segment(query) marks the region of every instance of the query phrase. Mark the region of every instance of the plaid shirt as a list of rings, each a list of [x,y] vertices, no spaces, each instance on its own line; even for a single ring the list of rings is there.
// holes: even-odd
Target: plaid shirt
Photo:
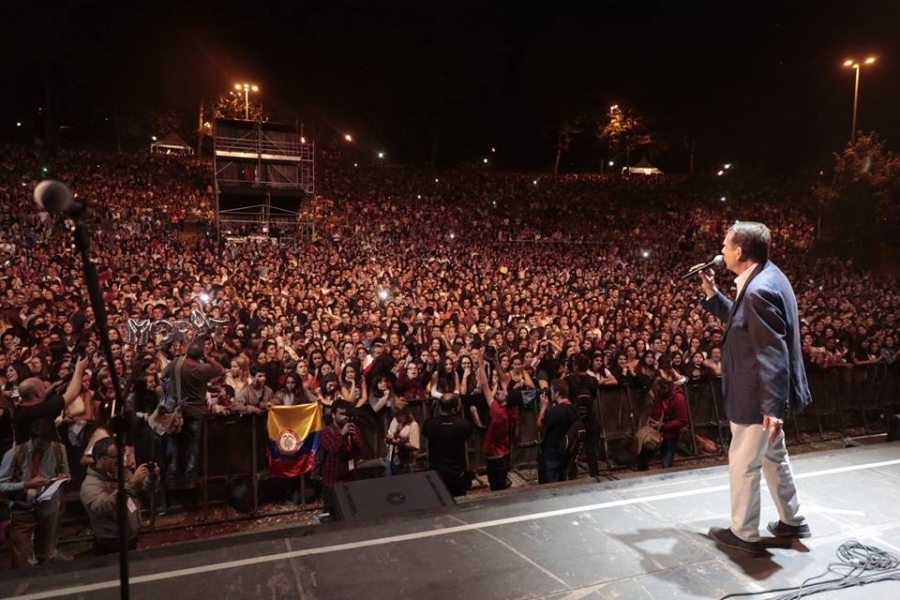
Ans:
[[[352,473],[349,462],[358,458],[361,453],[362,443],[362,438],[358,429],[351,435],[345,436],[341,434],[340,429],[333,424],[321,431],[320,446],[319,451],[325,451],[325,456],[322,465],[321,479],[323,485],[332,486],[343,481],[349,480]]]

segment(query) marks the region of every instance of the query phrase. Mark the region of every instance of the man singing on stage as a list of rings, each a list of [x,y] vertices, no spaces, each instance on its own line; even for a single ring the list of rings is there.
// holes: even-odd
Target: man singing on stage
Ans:
[[[729,450],[729,469],[732,518],[730,528],[711,527],[709,534],[718,544],[753,555],[762,554],[759,534],[760,508],[760,471],[764,476],[781,520],[768,523],[768,530],[778,537],[803,538],[811,536],[810,529],[800,509],[800,502],[786,448],[783,421],[792,412],[797,412],[812,401],[802,359],[797,302],[791,285],[780,269],[768,260],[771,232],[764,224],[752,222],[737,222],[727,231],[722,252],[726,267],[736,275],[736,295],[733,303],[716,288],[712,270],[700,271],[701,285],[706,294],[703,306],[726,324],[722,347],[722,384],[726,414],[731,424],[732,439]]]

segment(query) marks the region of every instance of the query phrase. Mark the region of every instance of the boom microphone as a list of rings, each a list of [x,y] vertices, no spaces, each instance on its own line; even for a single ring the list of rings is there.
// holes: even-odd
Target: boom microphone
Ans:
[[[44,180],[37,185],[34,191],[34,198],[37,205],[46,212],[53,214],[61,214],[74,217],[79,215],[83,212],[85,207],[84,203],[75,199],[70,189],[64,184],[55,180]]]
[[[724,264],[724,259],[723,255],[716,255],[713,259],[706,263],[701,265],[696,266],[690,269],[686,274],[682,275],[680,279],[684,280],[700,272],[710,268],[714,266],[719,266]]]

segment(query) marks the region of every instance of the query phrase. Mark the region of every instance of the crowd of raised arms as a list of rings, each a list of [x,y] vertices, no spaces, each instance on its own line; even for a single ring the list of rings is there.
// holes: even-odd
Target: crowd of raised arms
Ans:
[[[232,404],[232,395],[249,384],[252,372],[263,371],[276,399],[287,396],[330,404],[339,396],[363,406],[378,392],[365,377],[378,339],[394,364],[387,386],[411,401],[436,387],[465,394],[472,346],[495,345],[501,368],[534,372],[550,356],[563,372],[574,354],[586,352],[601,383],[647,385],[658,373],[673,380],[717,376],[721,325],[699,308],[697,283],[678,279],[685,269],[718,253],[726,227],[737,219],[764,221],[773,230],[773,258],[795,284],[801,313],[804,354],[812,368],[833,368],[897,359],[898,283],[815,251],[815,217],[799,208],[804,192],[785,182],[730,181],[726,201],[721,200],[723,180],[677,177],[521,174],[466,168],[437,171],[386,167],[356,167],[326,158],[318,161],[315,238],[219,245],[214,237],[181,233],[179,222],[210,221],[214,214],[213,167],[207,159],[157,155],[2,147],[0,175],[0,451],[12,445],[10,418],[18,398],[17,384],[32,375],[53,383],[70,372],[72,355],[90,356],[83,412],[60,421],[90,428],[113,399],[110,371],[115,369],[141,412],[151,412],[160,392],[159,372],[186,348],[189,339],[133,341],[126,322],[189,319],[193,309],[231,324],[211,335],[212,351],[229,372],[209,390],[213,412],[250,411]],[[79,258],[62,218],[39,212],[33,200],[34,185],[48,176],[62,181],[91,204],[91,254],[100,271],[115,362],[109,366],[100,354]],[[720,273],[720,287],[729,290],[731,275]]]

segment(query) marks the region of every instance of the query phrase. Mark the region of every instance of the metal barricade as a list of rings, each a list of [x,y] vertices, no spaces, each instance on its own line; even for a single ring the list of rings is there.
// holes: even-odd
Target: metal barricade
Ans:
[[[638,426],[639,411],[635,412],[634,388],[626,385],[600,386],[600,392],[595,411],[600,421],[600,429],[602,441],[602,455],[606,457],[607,466],[610,470],[618,466],[614,464],[614,449],[617,444],[630,443]]]
[[[864,427],[867,433],[877,427],[870,422],[873,413],[883,417],[885,424],[900,408],[900,364],[879,364],[840,369],[809,370],[808,377],[814,403],[804,411],[789,417],[797,434],[819,433],[823,440],[828,430],[836,430],[843,436],[849,427]],[[210,503],[210,484],[242,478],[251,478],[253,485],[253,511],[259,507],[259,482],[268,478],[266,446],[265,416],[207,417],[204,422],[201,444],[200,492],[205,517]],[[602,443],[598,449],[610,469],[620,468],[614,461],[614,444],[630,441],[638,428],[642,407],[638,389],[626,385],[600,386],[600,393],[595,407]],[[721,379],[695,380],[684,383],[688,409],[691,450],[698,455],[696,435],[707,435],[717,442],[721,454],[727,447],[729,424],[724,413]],[[540,435],[535,424],[540,405],[537,397],[534,402],[521,408],[515,438],[511,440],[513,470],[532,468],[539,460]],[[469,469],[484,472],[485,462],[482,450],[484,430],[475,428],[467,446]],[[147,440],[150,436],[138,435],[138,463],[159,458],[166,439]],[[433,414],[435,404],[429,397],[409,402],[420,425]],[[377,414],[374,423],[366,423],[366,427],[376,426],[366,437],[371,441],[384,437],[390,418],[389,410]],[[383,444],[369,442],[363,459],[383,459]],[[423,436],[416,469],[427,469],[427,441]],[[840,377],[846,377],[848,391],[842,394]]]
[[[683,384],[688,407],[689,425],[693,455],[698,455],[696,436],[706,434],[705,437],[709,435],[717,442],[720,453],[725,451],[727,445],[725,431],[729,429],[729,423],[725,416],[720,378],[702,380],[691,380]]]

